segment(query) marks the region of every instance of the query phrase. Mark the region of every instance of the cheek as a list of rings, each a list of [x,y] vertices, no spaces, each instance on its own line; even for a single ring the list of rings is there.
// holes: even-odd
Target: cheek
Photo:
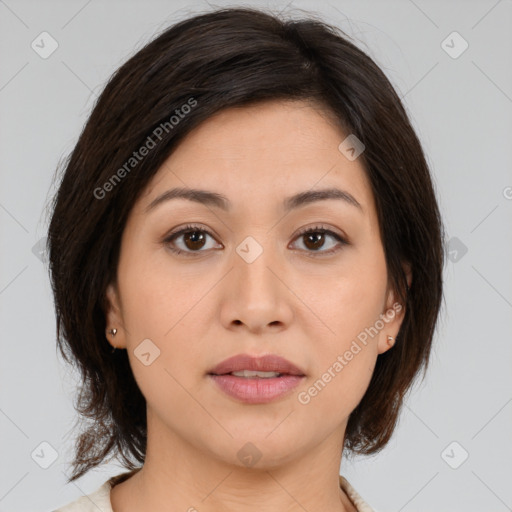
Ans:
[[[123,309],[126,326],[132,338],[153,337],[162,341],[172,332],[173,327],[193,306],[200,298],[188,279],[169,265],[163,248],[152,252],[146,251],[126,251],[124,259],[120,261],[118,270],[120,291],[123,298]],[[149,245],[146,240],[144,244]]]
[[[194,306],[205,292],[196,288],[192,289],[189,283],[175,273],[171,276],[170,272],[149,259],[133,259],[120,266],[121,274],[126,278],[122,281],[123,311],[127,334],[127,345],[131,367],[138,386],[150,406],[155,410],[159,410],[163,407],[175,410],[188,411],[190,404],[190,397],[184,390],[183,386],[190,387],[186,383],[191,379],[187,369],[192,368],[197,360],[199,347],[189,342],[198,319],[194,315]],[[189,412],[183,412],[185,417]]]
[[[330,413],[333,417],[338,419],[348,416],[361,400],[370,382],[378,354],[376,339],[368,334],[368,327],[373,326],[379,317],[378,309],[368,301],[359,303],[359,307],[347,304],[344,308],[342,304],[333,314],[331,322],[332,330],[336,333],[316,340],[314,349],[316,362],[307,386],[303,389],[305,393],[300,403],[312,403],[311,411],[316,408],[320,415]]]
[[[202,347],[196,343],[190,343],[193,338],[201,339],[201,311],[197,306],[212,285],[201,281],[171,267],[162,252],[156,250],[156,254],[139,257],[135,252],[119,264],[120,291],[123,298],[123,312],[127,335],[127,343],[132,370],[139,386],[149,403],[152,397],[167,404],[179,404],[184,389],[178,383],[190,382],[192,376],[190,369],[195,368],[201,355]],[[145,366],[141,354],[150,352],[146,359],[153,360],[149,366]],[[202,368],[196,370],[201,373]]]
[[[324,281],[323,292],[316,297],[321,318],[330,329],[330,338],[336,340],[337,347],[342,347],[366,328],[373,326],[382,312],[385,303],[387,284],[387,272],[383,254],[376,250],[361,250],[353,250],[342,263],[335,275]]]
[[[313,380],[319,379],[315,387],[321,390],[322,397],[318,401],[319,407],[329,407],[330,401],[355,407],[365,393],[371,378],[378,354],[377,337],[380,316],[383,312],[387,281],[386,268],[383,254],[376,250],[371,252],[354,254],[348,259],[338,278],[330,280],[322,296],[318,295],[320,316],[329,329],[326,335],[318,338],[315,342],[315,349],[318,363],[315,369]]]

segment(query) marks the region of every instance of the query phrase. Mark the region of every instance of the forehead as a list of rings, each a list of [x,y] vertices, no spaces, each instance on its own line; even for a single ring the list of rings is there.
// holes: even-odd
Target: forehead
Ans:
[[[294,162],[300,159],[313,160],[317,159],[322,155],[332,151],[334,142],[336,148],[344,134],[322,110],[320,106],[304,101],[281,101],[273,100],[242,107],[233,107],[220,111],[202,123],[186,137],[174,152],[174,163],[181,161],[184,152],[187,160],[204,157],[227,160],[246,160],[250,157],[256,157],[263,160],[272,159],[281,163]],[[187,151],[194,144],[194,154]]]
[[[176,187],[200,188],[218,192],[229,197],[236,207],[237,197],[242,202],[247,200],[268,202],[308,190],[335,187],[348,191],[363,205],[371,205],[373,201],[366,172],[360,160],[348,160],[337,147],[348,135],[318,106],[307,101],[270,101],[242,107],[235,107],[223,110],[204,121],[183,139],[150,182],[143,197],[143,206],[147,207],[157,196],[168,189]]]

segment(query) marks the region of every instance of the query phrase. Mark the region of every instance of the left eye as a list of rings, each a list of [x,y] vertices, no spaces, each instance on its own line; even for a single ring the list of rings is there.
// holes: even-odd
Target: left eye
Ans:
[[[208,231],[198,226],[186,226],[178,231],[170,234],[164,241],[171,251],[177,254],[195,255],[194,253],[206,252],[200,249],[205,248],[206,240],[207,237],[214,239],[213,235]],[[322,227],[314,227],[300,232],[295,239],[305,239],[306,252],[313,253],[318,253],[323,255],[335,252],[343,245],[348,245],[348,242],[338,234]],[[318,250],[325,246],[326,236],[339,242],[327,250]],[[177,247],[175,241],[181,238],[183,238],[183,244],[181,248]],[[206,249],[211,249],[214,247],[206,247]]]
[[[297,235],[297,239],[304,238],[306,239],[306,247],[312,250],[306,251],[308,252],[319,253],[324,255],[333,253],[338,251],[342,245],[347,245],[348,243],[346,240],[336,233],[330,230],[320,227],[315,227],[303,231]],[[338,241],[338,245],[334,244],[330,249],[320,251],[319,248],[325,245],[325,236]]]

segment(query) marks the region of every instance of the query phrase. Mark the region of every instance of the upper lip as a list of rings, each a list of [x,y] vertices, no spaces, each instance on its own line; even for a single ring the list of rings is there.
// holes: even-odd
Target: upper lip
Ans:
[[[208,372],[209,374],[222,375],[237,371],[244,370],[275,372],[284,374],[304,376],[305,374],[303,370],[284,358],[276,355],[271,354],[258,357],[252,356],[248,354],[239,354],[224,360]]]

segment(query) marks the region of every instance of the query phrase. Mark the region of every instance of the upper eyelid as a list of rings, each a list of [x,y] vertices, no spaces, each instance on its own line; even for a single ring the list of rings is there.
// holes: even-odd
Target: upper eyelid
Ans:
[[[212,233],[210,229],[197,225],[191,225],[180,228],[166,235],[164,239],[168,240],[173,237],[195,230],[199,231],[203,231],[215,239],[217,236],[216,234]],[[301,229],[293,236],[295,237],[300,236],[306,233],[311,231],[315,232],[315,230],[320,231],[324,231],[328,234],[334,235],[339,237],[343,239],[348,239],[343,233],[338,233],[333,229],[328,227],[316,226],[311,226],[306,228]]]

